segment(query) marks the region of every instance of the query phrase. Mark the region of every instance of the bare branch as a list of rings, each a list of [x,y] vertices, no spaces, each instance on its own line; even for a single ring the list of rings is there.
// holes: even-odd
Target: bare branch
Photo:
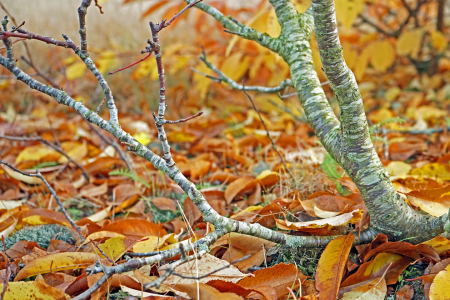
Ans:
[[[209,68],[217,74],[218,78],[206,76],[216,81],[218,80],[226,82],[228,84],[234,89],[244,91],[244,86],[237,83],[226,75],[216,67],[212,63],[208,62],[204,51],[203,50],[203,54],[200,58],[205,64]],[[282,81],[279,86],[275,87],[251,86],[245,86],[245,91],[255,91],[265,93],[275,93],[279,92],[283,90],[290,85],[292,88],[293,84],[290,79],[285,79],[287,80]]]
[[[66,218],[72,226],[77,232],[80,236],[80,237],[83,243],[85,241],[84,237],[81,232],[81,229],[76,225],[74,221],[73,221],[60,200],[55,191],[47,181],[43,175],[38,171],[40,170],[36,170],[36,174],[31,174],[20,170],[14,167],[10,164],[0,159],[0,163],[25,176],[32,177],[37,177],[41,179],[49,190],[50,192],[53,196],[61,209],[61,210]]]

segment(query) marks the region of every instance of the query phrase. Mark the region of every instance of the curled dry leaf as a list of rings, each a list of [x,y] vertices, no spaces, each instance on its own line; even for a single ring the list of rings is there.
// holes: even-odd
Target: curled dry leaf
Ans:
[[[232,262],[241,259],[248,255],[252,256],[235,264],[238,269],[245,272],[250,267],[255,265],[259,266],[264,262],[266,253],[268,248],[272,247],[276,244],[261,238],[235,233],[230,233],[219,238],[210,248],[213,255],[222,248],[229,247],[221,257],[224,261]]]
[[[363,213],[363,209],[358,209],[351,212],[330,218],[310,221],[306,222],[291,222],[286,220],[276,219],[277,226],[281,229],[290,230],[302,231],[307,232],[312,232],[318,235],[323,235],[334,227],[343,226],[349,223],[354,224],[361,220]]]

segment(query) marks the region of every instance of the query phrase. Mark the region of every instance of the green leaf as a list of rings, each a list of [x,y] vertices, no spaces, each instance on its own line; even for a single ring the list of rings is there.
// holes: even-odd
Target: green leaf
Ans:
[[[325,159],[321,165],[320,167],[324,172],[327,176],[333,179],[337,179],[341,178],[344,174],[344,171],[338,171],[339,166],[334,160],[327,152],[325,155]]]

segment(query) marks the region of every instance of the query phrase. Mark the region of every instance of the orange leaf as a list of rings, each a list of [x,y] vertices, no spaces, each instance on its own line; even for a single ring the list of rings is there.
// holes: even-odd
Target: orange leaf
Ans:
[[[355,237],[352,233],[348,234],[348,235],[336,238],[327,245],[319,260],[318,266],[316,272],[316,287],[319,292],[320,290],[320,297],[324,299],[335,299],[337,298],[340,285],[345,269],[347,260]]]

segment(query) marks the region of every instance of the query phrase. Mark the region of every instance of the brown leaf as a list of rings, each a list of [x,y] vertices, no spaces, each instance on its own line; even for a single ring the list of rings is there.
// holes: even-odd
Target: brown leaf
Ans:
[[[177,207],[175,200],[164,197],[159,197],[157,198],[153,198],[151,201],[158,209],[163,210],[169,210],[176,213]]]
[[[439,255],[436,252],[431,246],[424,244],[413,245],[409,243],[405,242],[387,242],[374,249],[368,251],[364,258],[364,263],[369,259],[377,254],[382,252],[387,253],[396,253],[408,257],[412,258],[414,260],[418,260],[422,257],[432,258],[435,261],[440,261]]]
[[[140,239],[146,236],[162,236],[166,235],[166,231],[161,226],[142,219],[124,219],[112,223],[103,227],[101,231],[109,231],[119,233],[124,235],[131,239]]]
[[[378,277],[382,276],[388,267],[390,267],[385,277],[386,282],[388,285],[396,283],[400,275],[412,261],[410,258],[401,256],[401,255],[390,253],[381,253],[376,256],[374,260],[365,263],[360,266],[358,270],[342,282],[339,293],[342,294],[352,289],[357,286],[365,284],[373,280]]]
[[[259,270],[254,272],[254,277],[248,277],[240,280],[237,284],[247,289],[252,289],[260,291],[260,287],[267,287],[275,289],[278,298],[281,298],[289,294],[289,291],[285,287],[289,287],[294,290],[299,288],[300,284],[299,285],[298,279],[305,281],[307,277],[301,273],[301,272],[296,266],[292,264],[287,264],[281,263],[272,267]],[[267,289],[265,294],[269,291]]]
[[[265,261],[265,255],[264,255],[268,248],[273,247],[275,243],[256,237],[235,233],[230,233],[220,238],[210,247],[211,253],[215,253],[219,250],[228,247],[228,248],[222,256],[221,259],[231,262],[241,259],[249,254],[252,256],[235,264],[236,267],[245,272],[250,267],[255,265],[259,266]]]
[[[408,285],[404,285],[396,294],[396,300],[410,300],[413,298],[414,294],[414,290],[412,286]]]
[[[256,186],[257,181],[254,178],[250,177],[243,177],[234,181],[230,184],[228,186],[225,191],[225,198],[228,204],[230,204],[235,197],[240,194],[247,193],[253,190]]]

